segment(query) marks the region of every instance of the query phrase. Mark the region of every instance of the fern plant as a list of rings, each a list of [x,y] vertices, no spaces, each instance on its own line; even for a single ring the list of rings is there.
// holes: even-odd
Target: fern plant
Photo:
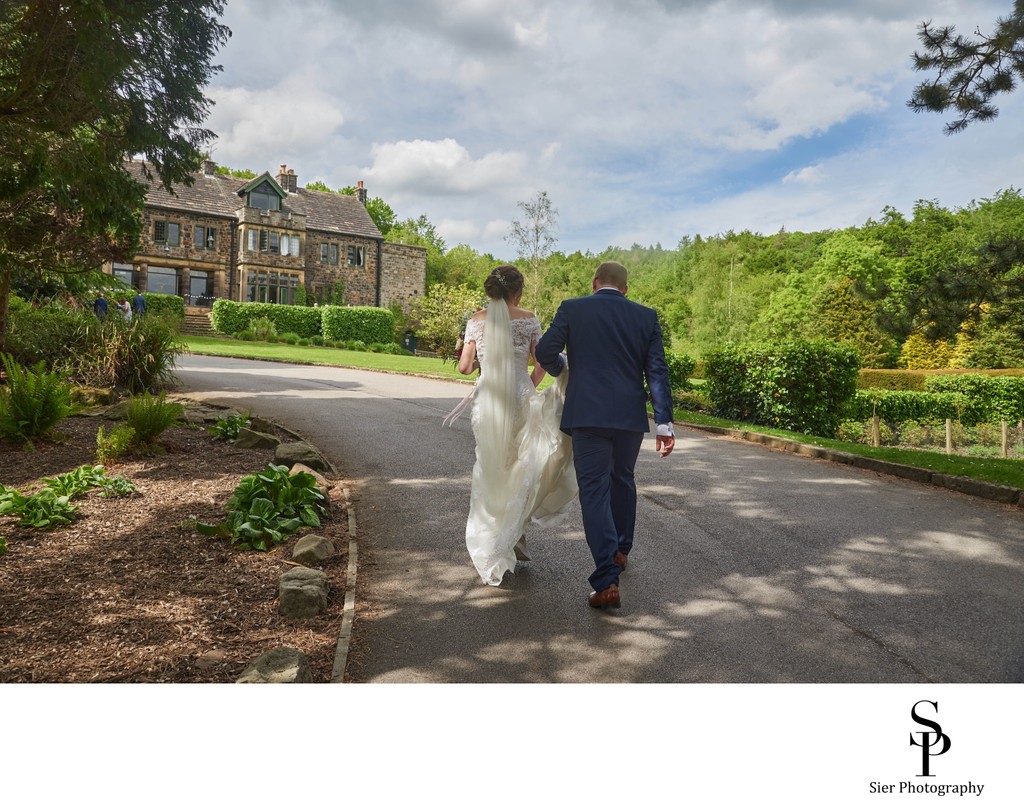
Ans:
[[[109,434],[105,432],[103,425],[99,427],[96,438],[96,460],[100,463],[106,463],[118,460],[128,453],[135,442],[135,429],[123,423],[110,430]]]
[[[135,444],[139,446],[148,446],[166,430],[181,420],[184,415],[184,407],[179,403],[166,401],[166,395],[162,393],[155,397],[146,392],[138,396],[131,396],[125,415],[125,424],[135,430]]]
[[[32,438],[45,436],[75,409],[71,399],[71,387],[65,377],[58,373],[46,371],[44,362],[40,361],[30,368],[24,367],[15,362],[9,354],[0,354],[7,378],[7,389],[0,388],[0,438],[26,441]]]

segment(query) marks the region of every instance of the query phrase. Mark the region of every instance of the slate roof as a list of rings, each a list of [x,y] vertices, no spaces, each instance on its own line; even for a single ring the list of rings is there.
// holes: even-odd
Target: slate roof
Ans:
[[[194,182],[192,186],[175,186],[176,195],[171,194],[156,181],[151,182],[146,179],[140,161],[129,161],[125,166],[135,179],[150,186],[144,203],[149,206],[195,214],[234,217],[244,201],[237,193],[254,181],[219,174],[207,175],[201,172],[193,174]],[[320,230],[341,235],[380,239],[382,235],[363,205],[355,196],[316,191],[299,188],[297,193],[288,193],[282,203],[282,211],[305,215],[307,230]]]

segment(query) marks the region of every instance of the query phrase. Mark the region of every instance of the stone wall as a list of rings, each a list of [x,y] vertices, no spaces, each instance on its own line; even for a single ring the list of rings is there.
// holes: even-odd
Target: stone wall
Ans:
[[[387,308],[394,300],[400,303],[404,311],[408,312],[410,302],[425,294],[426,256],[426,248],[396,243],[384,242],[382,255],[381,306]]]
[[[323,295],[324,290],[340,281],[344,283],[346,305],[375,306],[377,298],[377,260],[378,244],[376,240],[351,236],[343,237],[337,234],[310,230],[307,234],[306,271],[306,289],[315,298]],[[321,263],[321,244],[338,245],[338,264]],[[364,252],[363,266],[349,266],[348,261],[348,247],[361,248]]]

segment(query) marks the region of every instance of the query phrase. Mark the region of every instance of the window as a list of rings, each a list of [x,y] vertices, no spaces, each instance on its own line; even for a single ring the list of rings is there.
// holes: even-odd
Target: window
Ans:
[[[213,299],[212,284],[213,280],[211,274],[206,271],[202,271],[193,269],[190,273],[189,282],[189,301],[190,305],[199,306],[207,306],[211,305]]]
[[[328,256],[329,246],[326,244],[321,244],[320,249],[320,263],[328,263]]]
[[[249,228],[247,231],[247,240],[248,250],[251,252],[256,252],[258,248],[257,240],[258,238],[258,233],[256,229]]]
[[[349,246],[347,250],[347,262],[349,266],[361,267],[365,265],[365,248],[361,247]]]
[[[248,302],[278,303],[290,305],[294,304],[295,294],[299,281],[299,276],[294,273],[261,270],[259,271],[250,270],[247,274]]]
[[[215,245],[216,229],[200,226],[194,226],[193,244],[196,249],[215,250]]]
[[[283,257],[289,255],[290,240],[288,235],[282,235],[280,238],[280,253]]]
[[[332,265],[337,265],[339,260],[339,245],[333,243],[329,245],[329,263]]]
[[[279,254],[280,250],[280,237],[279,233],[270,230],[269,235],[269,254]]]
[[[152,293],[178,295],[178,274],[176,270],[172,268],[156,267],[151,266],[148,270],[148,291]]]
[[[292,235],[290,238],[290,254],[294,256],[300,256],[301,252],[300,248],[301,246],[300,239],[298,236]]]
[[[153,239],[155,243],[176,246],[180,245],[180,225],[166,220],[155,220],[154,224]]]
[[[112,268],[112,273],[114,277],[120,280],[124,283],[131,286],[135,286],[135,275],[133,265],[117,263],[113,263]]]
[[[268,182],[265,181],[258,186],[250,191],[248,195],[248,205],[266,211],[275,210],[280,210],[280,198],[274,189]]]
[[[267,230],[259,230],[259,248],[260,252],[268,252],[269,242],[269,234]]]

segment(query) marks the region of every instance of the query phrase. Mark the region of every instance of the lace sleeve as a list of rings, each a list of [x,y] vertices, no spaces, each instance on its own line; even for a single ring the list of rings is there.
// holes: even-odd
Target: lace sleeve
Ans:
[[[467,323],[464,341],[467,343],[474,341],[478,343],[478,351],[484,328],[484,319],[470,319]]]
[[[538,318],[531,318],[530,341],[531,346],[540,340],[542,333],[541,327]]]

